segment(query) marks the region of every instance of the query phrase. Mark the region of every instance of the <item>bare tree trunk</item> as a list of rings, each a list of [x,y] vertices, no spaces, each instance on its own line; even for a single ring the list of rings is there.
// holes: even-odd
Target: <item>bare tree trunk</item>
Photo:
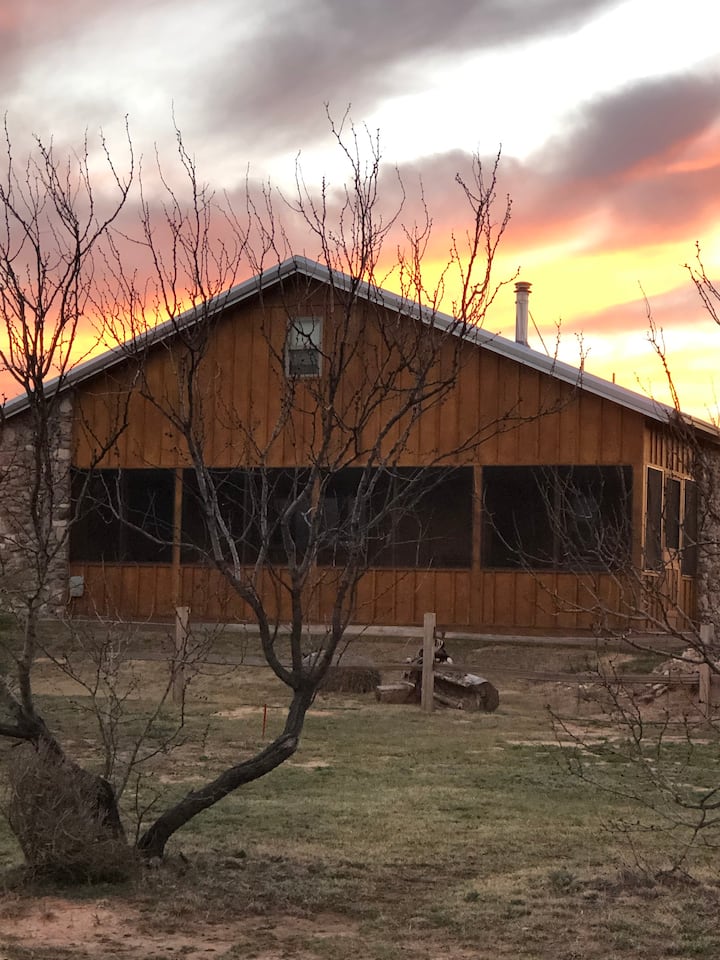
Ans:
[[[198,814],[211,807],[240,787],[264,776],[289,759],[297,750],[306,712],[312,702],[314,690],[307,687],[294,694],[283,733],[257,755],[226,770],[213,781],[200,789],[192,792],[158,818],[139,840],[138,849],[145,858],[162,857],[170,837]]]

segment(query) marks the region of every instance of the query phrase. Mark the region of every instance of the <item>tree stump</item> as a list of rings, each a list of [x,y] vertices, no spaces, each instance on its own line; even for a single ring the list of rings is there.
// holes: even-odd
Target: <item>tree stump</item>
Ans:
[[[92,774],[65,758],[58,757],[47,749],[24,745],[18,749],[9,767],[7,810],[8,822],[23,851],[28,866],[40,875],[65,883],[80,883],[124,880],[131,876],[137,864],[134,851],[128,846],[120,820],[115,795],[109,783],[101,777]]]

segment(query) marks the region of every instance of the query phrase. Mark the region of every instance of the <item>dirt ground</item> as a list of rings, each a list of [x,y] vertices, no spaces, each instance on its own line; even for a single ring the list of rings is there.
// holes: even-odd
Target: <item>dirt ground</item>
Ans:
[[[266,950],[251,953],[255,960],[279,960],[288,956],[289,945],[300,935],[312,933],[314,938],[344,936],[353,932],[346,919],[320,915],[310,920],[296,917],[270,922],[264,918],[242,918],[231,922],[206,924],[194,918],[190,929],[173,933],[148,929],[148,918],[138,909],[106,899],[88,902],[81,902],[55,897],[43,897],[37,900],[22,899],[6,901],[0,908],[0,942],[6,949],[16,945],[26,951],[41,951],[41,956],[97,958],[132,958],[181,957],[185,960],[208,960],[241,950],[249,943],[257,943],[271,928],[274,945]],[[7,956],[0,945],[0,960]]]
[[[345,939],[354,954],[353,944],[363,940],[359,925],[342,916],[321,913],[310,918],[293,916],[243,917],[222,923],[205,923],[195,916],[184,931],[153,930],[146,914],[126,904],[103,899],[86,903],[49,895],[32,901],[25,898],[7,901],[0,907],[0,960],[34,958],[48,960],[155,960],[161,958],[176,958],[184,960],[210,960],[214,957],[237,960],[248,957],[258,960],[315,960],[326,953],[321,946],[323,939],[331,945],[326,956],[336,956],[336,946]],[[403,954],[435,960],[468,960],[479,957],[476,950],[442,942],[432,943],[434,938],[419,931],[403,935]],[[313,948],[302,947],[302,940],[312,940]]]

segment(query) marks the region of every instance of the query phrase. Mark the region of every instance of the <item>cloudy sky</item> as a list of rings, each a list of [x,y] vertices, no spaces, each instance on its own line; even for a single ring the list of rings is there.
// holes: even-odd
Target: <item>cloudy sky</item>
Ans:
[[[123,118],[128,115],[137,153],[171,151],[173,112],[203,176],[219,190],[237,191],[248,175],[282,184],[292,177],[298,152],[306,178],[342,176],[329,135],[324,104],[339,118],[349,106],[354,123],[380,129],[385,163],[398,166],[406,183],[423,182],[438,233],[463,227],[461,197],[452,184],[455,171],[466,171],[473,150],[489,158],[502,146],[501,189],[513,197],[513,217],[497,264],[498,278],[516,271],[533,283],[531,314],[550,347],[560,321],[564,357],[576,360],[581,337],[589,369],[661,396],[663,375],[647,344],[644,291],[664,335],[683,406],[704,417],[716,412],[720,372],[715,383],[720,331],[704,315],[683,268],[700,241],[709,273],[720,276],[720,51],[715,0],[541,0],[233,0],[23,0],[0,0],[0,98],[15,142],[52,135],[58,149],[102,128],[121,154]],[[488,318],[489,328],[511,334],[514,307],[509,293]]]

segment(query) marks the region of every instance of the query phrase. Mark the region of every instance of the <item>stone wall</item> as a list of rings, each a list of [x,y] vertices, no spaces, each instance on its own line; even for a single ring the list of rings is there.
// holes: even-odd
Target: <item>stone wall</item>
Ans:
[[[720,449],[713,447],[705,447],[700,453],[697,472],[699,495],[699,547],[698,551],[697,592],[698,618],[700,623],[708,623],[714,626],[715,643],[720,644]]]
[[[36,448],[31,411],[25,410],[0,423],[0,611],[19,613],[26,609],[30,598],[38,597],[44,614],[59,614],[65,606],[67,593],[68,527],[70,516],[70,472],[72,452],[72,397],[68,393],[53,402],[50,420],[50,455],[52,483],[40,484],[35,497],[41,522],[34,524],[31,519],[30,506],[38,470],[36,466]]]

